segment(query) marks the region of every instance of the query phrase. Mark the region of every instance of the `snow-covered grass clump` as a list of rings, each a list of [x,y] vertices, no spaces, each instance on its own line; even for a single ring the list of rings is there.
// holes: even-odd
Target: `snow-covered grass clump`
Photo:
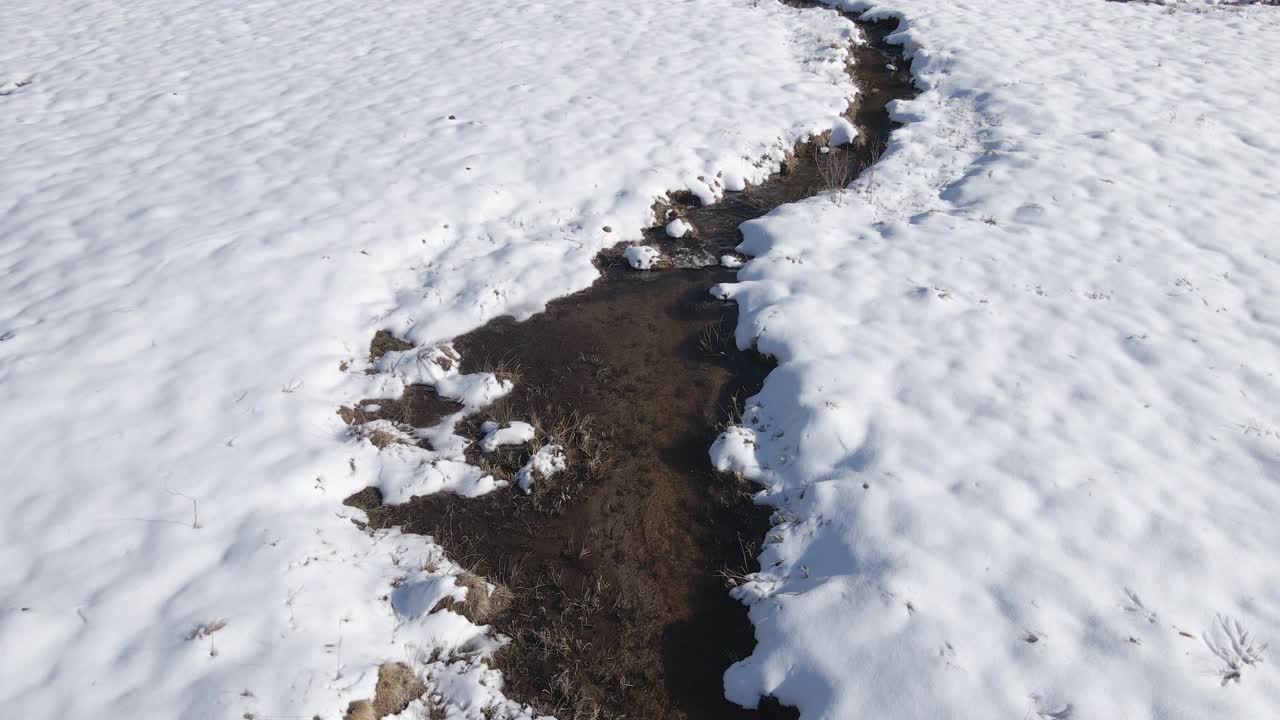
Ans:
[[[675,218],[668,223],[665,227],[665,232],[667,236],[677,239],[682,238],[692,230],[692,226],[688,222],[681,218]]]
[[[512,421],[502,428],[497,422],[487,421],[481,425],[481,430],[484,434],[479,443],[481,450],[485,452],[492,452],[500,447],[508,445],[520,445],[533,440],[535,435],[535,429],[531,424],[521,421]]]
[[[756,479],[776,513],[758,574],[734,591],[750,608],[760,646],[726,675],[728,697],[749,706],[766,693],[799,707],[803,718],[1260,718],[1280,708],[1280,679],[1263,646],[1280,637],[1280,182],[1280,13],[1258,7],[1175,13],[1148,4],[1028,0],[888,0],[842,4],[906,22],[893,39],[907,47],[922,96],[892,107],[902,123],[880,163],[853,183],[842,204],[810,199],[745,225],[742,252],[754,257],[720,293],[742,308],[737,342],[776,357],[780,365],[713,452],[718,465]]]
[[[626,248],[623,254],[624,258],[633,269],[642,270],[648,270],[653,269],[661,257],[660,251],[650,246],[644,245],[633,245]]]
[[[515,477],[519,488],[528,495],[531,491],[536,478],[548,478],[566,469],[567,465],[563,447],[555,444],[546,444],[530,457],[527,463],[518,470]]]

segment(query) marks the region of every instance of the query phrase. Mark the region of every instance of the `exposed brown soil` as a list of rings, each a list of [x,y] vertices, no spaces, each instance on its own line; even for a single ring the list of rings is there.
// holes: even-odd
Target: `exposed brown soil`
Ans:
[[[456,340],[464,372],[476,371],[475,360],[502,357],[518,376],[514,393],[465,422],[461,432],[476,438],[483,420],[530,420],[539,429],[535,443],[482,454],[473,446],[467,457],[508,479],[541,443],[550,439],[566,448],[570,470],[535,482],[531,496],[513,487],[473,499],[434,494],[399,506],[381,506],[377,492],[368,489],[347,501],[367,510],[371,525],[434,535],[455,560],[509,592],[485,618],[513,641],[496,656],[510,696],[566,720],[574,718],[795,718],[795,711],[771,702],[751,712],[723,700],[722,677],[729,664],[751,653],[755,640],[745,610],[728,596],[726,578],[751,572],[769,521],[767,511],[752,504],[746,482],[713,471],[706,452],[721,427],[759,386],[770,367],[764,358],[733,346],[737,306],[710,298],[710,286],[734,279],[734,272],[716,267],[637,274],[604,253],[602,278],[589,290],[552,302],[544,313],[522,323],[502,318]],[[894,24],[862,24],[875,43],[855,50],[855,76],[863,93],[850,113],[864,140],[856,146],[820,154],[822,139],[797,147],[788,167],[769,181],[704,208],[678,197],[658,212],[682,215],[697,228],[696,237],[672,242],[656,228],[645,236],[684,266],[728,252],[740,241],[737,226],[774,208],[850,180],[877,157],[891,129],[884,103],[915,94],[900,54],[882,41]],[[351,423],[384,417],[416,426],[441,415],[443,401],[421,387],[403,401],[367,400],[380,410],[343,409]],[[372,350],[398,348],[382,337]]]
[[[412,344],[398,338],[386,330],[381,330],[376,332],[370,344],[370,358],[376,360],[388,352],[402,351],[412,349]]]
[[[421,385],[409,385],[399,399],[364,399],[353,407],[344,406],[337,412],[347,424],[361,424],[380,419],[414,427],[430,427],[446,416],[461,410],[464,406],[457,401],[439,396],[431,386]]]
[[[731,345],[736,307],[712,299],[707,291],[712,281],[733,279],[729,271],[676,271],[644,277],[617,267],[591,290],[552,303],[546,312],[522,324],[502,319],[455,341],[467,372],[468,360],[503,352],[519,359],[521,371],[514,393],[473,418],[472,428],[488,418],[532,420],[540,428],[539,439],[555,437],[569,452],[570,471],[537,482],[530,496],[513,489],[473,499],[438,494],[393,507],[369,507],[368,491],[362,499],[374,527],[402,525],[406,531],[433,534],[454,560],[509,588],[515,599],[493,624],[515,639],[498,657],[511,695],[562,717],[607,717],[735,717],[736,708],[719,697],[723,670],[735,659],[747,656],[755,643],[743,609],[728,597],[718,571],[749,572],[769,517],[750,502],[744,482],[712,472],[705,454],[730,406],[756,389],[768,367]],[[509,479],[533,449],[522,446],[484,454],[469,450],[472,460]],[[717,328],[703,343],[698,336],[707,327]]]

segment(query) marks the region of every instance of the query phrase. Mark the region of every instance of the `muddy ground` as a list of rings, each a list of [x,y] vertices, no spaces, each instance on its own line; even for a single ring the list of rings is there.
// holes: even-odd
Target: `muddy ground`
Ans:
[[[498,366],[518,380],[513,394],[465,421],[459,433],[478,439],[481,421],[527,420],[566,448],[571,469],[536,483],[531,496],[511,487],[471,500],[445,494],[419,498],[400,506],[381,506],[375,490],[348,499],[367,510],[372,527],[402,526],[407,531],[434,535],[455,561],[510,590],[510,603],[486,621],[513,640],[495,659],[507,679],[506,695],[562,718],[795,718],[795,711],[772,702],[749,712],[723,700],[722,677],[729,664],[751,653],[755,638],[745,610],[726,593],[734,578],[751,572],[769,521],[768,511],[753,504],[746,481],[713,471],[706,452],[722,426],[736,418],[743,400],[756,392],[769,369],[767,360],[733,346],[736,306],[710,298],[709,287],[734,278],[734,272],[714,266],[641,273],[626,268],[615,250],[601,255],[602,277],[589,290],[552,302],[544,313],[522,323],[502,318],[454,341],[466,372]],[[877,158],[892,128],[884,104],[914,94],[906,62],[883,38],[895,27],[893,22],[861,25],[873,43],[856,49],[852,71],[862,93],[848,115],[863,133],[859,145],[821,153],[822,138],[798,147],[784,170],[763,184],[702,208],[680,196],[657,210],[659,223],[646,239],[682,262],[729,253],[740,240],[737,226],[782,204],[845,185]],[[452,407],[425,388],[413,388],[400,400],[378,402],[417,423],[426,423]],[[536,447],[519,446],[485,454],[469,449],[469,459],[508,479]],[[673,242],[659,228],[672,213],[682,216],[697,229],[696,236]],[[395,342],[381,333],[372,347],[375,353]]]

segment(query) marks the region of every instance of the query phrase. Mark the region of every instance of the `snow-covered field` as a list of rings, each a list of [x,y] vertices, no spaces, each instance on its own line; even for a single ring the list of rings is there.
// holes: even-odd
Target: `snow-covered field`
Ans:
[[[717,184],[760,180],[779,153],[807,131],[827,129],[851,93],[842,66],[850,28],[776,3],[597,0],[588,3],[445,0],[103,0],[5,0],[0,7],[0,382],[4,397],[4,499],[0,506],[0,715],[9,718],[140,718],[339,717],[348,701],[370,695],[376,665],[440,646],[484,649],[475,628],[453,613],[415,618],[453,586],[413,574],[434,552],[422,537],[369,537],[353,526],[342,498],[381,479],[378,450],[346,435],[338,405],[397,391],[397,380],[364,375],[369,340],[379,327],[430,345],[505,313],[524,315],[594,279],[591,257],[604,246],[641,235],[655,197],[687,186],[713,196]],[[396,478],[478,492],[485,483],[464,467],[395,448],[384,454]],[[189,638],[198,625],[226,623],[206,637]],[[493,384],[453,381],[482,394]],[[411,577],[391,598],[393,580]],[[486,695],[458,691],[462,702]]]
[[[593,280],[592,255],[650,225],[653,198],[685,187],[706,198],[762,178],[798,136],[829,128],[852,92],[841,67],[851,28],[833,15],[762,0],[519,2],[300,0],[8,1],[0,6],[0,379],[6,403],[0,453],[7,465],[0,516],[0,715],[18,718],[338,718],[348,701],[370,696],[379,662],[412,662],[451,703],[450,717],[527,714],[501,698],[499,677],[475,663],[496,641],[457,614],[426,611],[460,590],[439,550],[422,537],[361,533],[341,498],[375,484],[392,500],[446,487],[471,494],[493,487],[444,437],[434,453],[352,437],[336,407],[427,379],[476,405],[504,389],[493,376],[462,376],[413,352],[387,355],[368,376],[367,341],[381,327],[428,348],[502,314],[526,315]],[[778,357],[781,365],[712,458],[759,480],[778,514],[758,578],[734,591],[750,605],[761,646],[725,676],[728,697],[747,705],[770,693],[812,718],[1267,718],[1280,706],[1280,679],[1264,644],[1280,632],[1280,102],[1280,11],[1207,2],[1148,4],[1077,0],[888,0],[844,6],[900,18],[922,96],[894,109],[904,123],[880,164],[845,193],[788,206],[745,228],[747,264],[722,292],[744,308],[737,339]],[[424,663],[433,648],[460,661]]]
[[[1033,0],[886,0],[845,6],[906,21],[897,39],[909,49],[922,96],[894,109],[904,123],[883,161],[841,198],[814,198],[745,227],[744,253],[755,256],[722,292],[746,310],[737,334],[782,362],[746,413],[746,427],[721,436],[713,456],[765,483],[779,514],[757,579],[736,591],[751,607],[761,647],[726,676],[729,697],[745,704],[772,693],[810,718],[1264,718],[1280,713],[1280,680],[1265,641],[1280,641],[1280,190],[1280,17],[1274,9]]]

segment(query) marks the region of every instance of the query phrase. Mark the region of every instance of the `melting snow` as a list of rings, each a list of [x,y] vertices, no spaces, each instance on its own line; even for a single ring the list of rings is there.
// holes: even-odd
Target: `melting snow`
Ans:
[[[626,248],[624,252],[624,257],[632,268],[640,270],[651,270],[662,255],[658,250],[649,246],[641,245],[634,245]]]
[[[684,220],[680,218],[676,218],[670,222],[665,226],[665,231],[668,236],[677,239],[682,238],[692,230],[692,226]]]
[[[526,464],[520,468],[516,475],[517,484],[526,494],[530,493],[536,477],[548,478],[557,473],[566,469],[567,465],[563,449],[560,445],[547,444],[534,453]]]
[[[792,204],[745,226],[741,251],[754,259],[718,291],[741,306],[738,342],[776,357],[780,365],[712,452],[717,464],[757,478],[776,513],[759,574],[734,592],[749,605],[760,647],[726,675],[729,698],[752,706],[763,693],[799,707],[803,718],[1251,718],[1272,716],[1280,705],[1280,676],[1252,653],[1280,632],[1280,219],[1280,14],[1275,7],[1169,8],[1137,3],[1027,0],[886,0],[842,4],[906,22],[892,40],[906,46],[922,95],[892,108],[903,123],[880,162],[841,195]]]
[[[798,137],[820,130],[852,91],[843,73],[849,26],[774,3],[599,0],[588,3],[129,0],[6,0],[0,14],[0,380],[7,414],[0,452],[9,467],[0,519],[0,647],[12,648],[0,674],[0,704],[8,717],[335,717],[354,698],[368,697],[381,662],[445,657],[421,670],[451,692],[449,717],[479,717],[486,706],[501,707],[500,718],[528,714],[501,699],[497,674],[471,662],[482,631],[451,612],[405,619],[386,600],[395,580],[438,550],[424,537],[361,531],[343,498],[372,484],[392,503],[430,492],[482,493],[496,486],[493,478],[465,464],[453,416],[380,449],[351,432],[334,412],[363,398],[397,397],[407,384],[424,381],[473,410],[511,389],[491,373],[459,374],[456,355],[438,344],[500,315],[529,316],[555,297],[590,286],[598,249],[641,239],[655,200],[686,188],[711,198],[726,190],[717,177],[760,182]],[[384,328],[417,346],[368,362],[369,338]],[[207,639],[185,640],[192,628],[217,617],[229,623]],[[672,98],[698,98],[672,114]]]

